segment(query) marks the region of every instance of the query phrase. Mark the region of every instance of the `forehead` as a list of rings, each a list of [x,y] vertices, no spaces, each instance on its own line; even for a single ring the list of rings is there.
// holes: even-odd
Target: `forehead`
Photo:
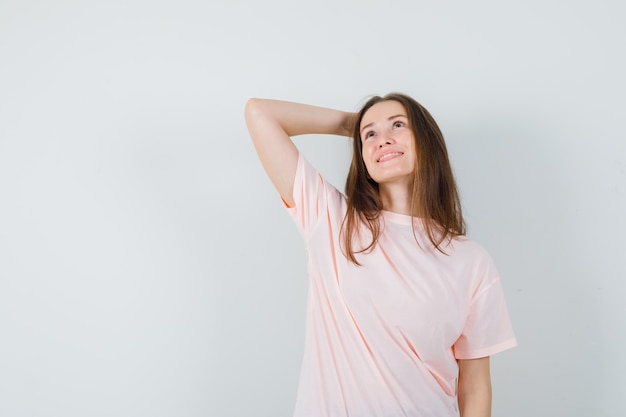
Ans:
[[[360,127],[361,129],[365,126],[369,124],[386,121],[391,117],[398,115],[402,115],[406,117],[407,113],[402,104],[394,100],[386,100],[388,101],[383,101],[376,104],[366,111],[362,119]]]

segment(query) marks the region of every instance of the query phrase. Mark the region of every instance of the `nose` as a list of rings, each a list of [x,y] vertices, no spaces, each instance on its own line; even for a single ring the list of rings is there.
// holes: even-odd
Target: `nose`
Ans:
[[[381,148],[386,145],[390,145],[394,143],[395,143],[395,139],[391,136],[389,132],[385,132],[385,133],[380,135],[379,137],[379,141],[378,145],[380,149]]]

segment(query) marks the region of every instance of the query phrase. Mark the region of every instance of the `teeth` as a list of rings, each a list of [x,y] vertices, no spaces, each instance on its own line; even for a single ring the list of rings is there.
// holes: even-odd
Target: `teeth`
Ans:
[[[381,162],[385,160],[395,156],[402,155],[402,153],[400,152],[394,152],[383,155],[380,159],[379,157],[379,162]]]

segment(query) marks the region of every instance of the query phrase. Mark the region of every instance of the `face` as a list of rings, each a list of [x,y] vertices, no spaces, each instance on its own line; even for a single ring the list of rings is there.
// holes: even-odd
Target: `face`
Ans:
[[[362,119],[360,127],[362,146],[362,156],[369,175],[379,184],[402,183],[411,184],[414,174],[416,157],[414,136],[408,120],[407,113],[403,105],[396,101],[389,100],[377,103],[366,112]]]

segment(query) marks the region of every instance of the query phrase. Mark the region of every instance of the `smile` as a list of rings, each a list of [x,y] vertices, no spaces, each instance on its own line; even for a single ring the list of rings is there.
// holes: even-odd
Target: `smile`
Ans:
[[[381,157],[378,158],[377,162],[383,162],[403,155],[403,153],[401,152],[391,152],[383,154]]]

